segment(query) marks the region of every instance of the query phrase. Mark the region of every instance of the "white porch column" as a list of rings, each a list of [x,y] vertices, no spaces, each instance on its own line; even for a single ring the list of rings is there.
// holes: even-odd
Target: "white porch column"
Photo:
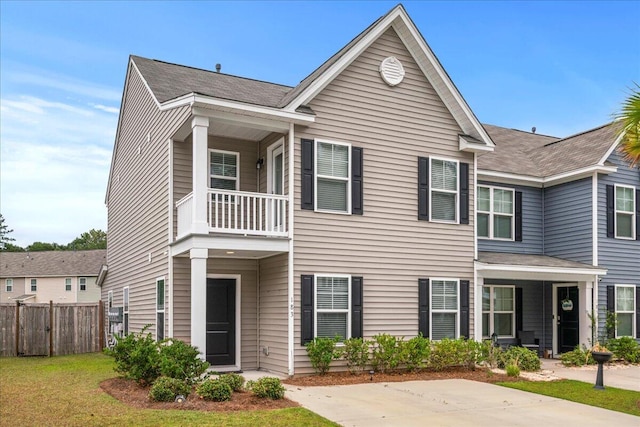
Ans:
[[[591,340],[591,318],[590,318],[592,307],[592,296],[593,282],[578,282],[579,308],[580,310],[579,315],[579,342],[589,347]]]
[[[474,337],[475,341],[482,342],[483,337],[482,334],[482,295],[484,283],[484,278],[476,273],[474,293],[474,308],[473,312],[474,318]]]
[[[201,116],[195,116],[192,121],[193,152],[192,167],[192,186],[193,190],[192,229],[193,233],[208,234],[207,211],[208,166],[208,135],[209,119]]]
[[[206,286],[207,264],[208,250],[200,248],[190,249],[191,269],[191,345],[197,347],[200,352],[200,356],[204,361],[206,353]]]

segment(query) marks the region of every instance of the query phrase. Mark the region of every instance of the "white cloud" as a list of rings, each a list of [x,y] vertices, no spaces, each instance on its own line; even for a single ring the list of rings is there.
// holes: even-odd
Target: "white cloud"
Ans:
[[[106,112],[115,114],[119,114],[119,109],[114,107],[111,107],[99,104],[89,104],[96,109],[101,110]]]

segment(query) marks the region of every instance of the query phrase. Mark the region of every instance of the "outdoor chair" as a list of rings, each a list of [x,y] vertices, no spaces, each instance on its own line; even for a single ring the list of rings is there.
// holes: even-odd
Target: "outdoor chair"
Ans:
[[[517,331],[517,342],[519,346],[523,347],[535,352],[539,356],[539,339],[535,338],[535,331]]]

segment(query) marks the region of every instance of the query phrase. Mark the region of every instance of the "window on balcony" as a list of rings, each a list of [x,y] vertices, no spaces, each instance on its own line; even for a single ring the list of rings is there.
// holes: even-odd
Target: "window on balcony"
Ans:
[[[210,188],[235,191],[239,189],[239,153],[219,150],[209,150],[210,156]]]

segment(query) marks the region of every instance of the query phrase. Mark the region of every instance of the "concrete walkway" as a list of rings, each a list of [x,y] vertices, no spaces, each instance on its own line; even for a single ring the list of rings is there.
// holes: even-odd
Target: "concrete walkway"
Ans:
[[[607,386],[630,390],[640,391],[640,365],[624,365],[618,364],[614,365],[604,364],[603,379],[605,389]],[[551,371],[553,375],[560,378],[569,379],[595,384],[597,372],[597,365],[591,365],[583,367],[565,367],[558,359],[541,359],[542,365],[541,369],[545,371]]]

